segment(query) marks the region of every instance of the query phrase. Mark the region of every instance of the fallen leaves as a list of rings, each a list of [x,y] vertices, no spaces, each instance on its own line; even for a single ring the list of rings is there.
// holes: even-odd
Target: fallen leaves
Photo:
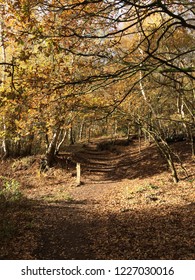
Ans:
[[[75,187],[74,182],[75,178],[65,170],[58,168],[54,168],[44,175],[37,176],[37,171],[35,163],[26,170],[19,170],[14,173],[14,178],[21,182],[23,199],[15,204],[1,205],[0,219],[1,223],[0,237],[1,241],[0,253],[1,259],[195,259],[195,224],[194,220],[195,206],[194,180],[192,175],[189,180],[183,180],[174,185],[169,179],[167,171],[163,167],[163,162],[158,158],[158,169],[148,172],[142,167],[148,165],[150,150],[145,150],[146,155],[142,154],[142,161],[139,161],[139,153],[136,146],[133,147],[122,147],[122,152],[131,157],[132,164],[128,166],[125,178],[121,178],[120,173],[113,178],[108,173],[101,173],[101,163],[111,162],[113,154],[109,153],[109,158],[101,158],[97,151],[91,156],[99,164],[97,173],[82,171],[83,186]],[[193,171],[190,159],[186,158],[185,164]],[[11,175],[11,163],[6,168],[7,176]],[[117,162],[115,157],[113,167]],[[126,160],[125,156],[120,158]],[[86,151],[85,156],[89,157]]]

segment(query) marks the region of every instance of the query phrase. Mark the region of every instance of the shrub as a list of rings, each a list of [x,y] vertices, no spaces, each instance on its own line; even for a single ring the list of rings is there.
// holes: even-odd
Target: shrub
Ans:
[[[6,178],[2,178],[2,186],[0,190],[0,197],[4,199],[2,200],[9,201],[16,201],[21,199],[22,195],[22,193],[20,191],[20,186],[19,182],[14,179]]]
[[[36,160],[32,157],[23,157],[25,158],[17,159],[16,159],[12,165],[12,169],[15,171],[22,170],[27,170],[35,161]]]

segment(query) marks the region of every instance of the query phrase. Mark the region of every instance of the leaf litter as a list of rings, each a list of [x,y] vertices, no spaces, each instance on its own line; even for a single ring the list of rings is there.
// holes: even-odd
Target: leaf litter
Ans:
[[[170,175],[165,163],[153,146],[143,146],[140,154],[137,142],[127,147],[120,146],[115,150],[107,153],[104,159],[102,151],[98,154],[98,150],[92,151],[88,147],[77,155],[81,163],[82,171],[82,185],[76,186],[72,168],[68,171],[58,166],[52,168],[46,173],[39,172],[38,161],[31,161],[32,164],[24,169],[18,168],[13,171],[12,160],[4,162],[1,172],[2,176],[16,180],[20,183],[22,198],[18,201],[1,201],[0,224],[0,259],[118,259],[195,259],[195,192],[194,162],[189,153],[185,152],[186,157],[183,159],[190,176],[189,178],[182,178],[178,184],[172,183]],[[176,144],[176,148],[181,151],[185,148],[188,152],[188,146]],[[151,154],[155,155],[155,160],[150,158]]]

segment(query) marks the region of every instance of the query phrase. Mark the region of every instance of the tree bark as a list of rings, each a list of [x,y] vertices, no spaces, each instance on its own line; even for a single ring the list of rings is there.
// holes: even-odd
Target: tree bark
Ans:
[[[55,153],[56,155],[59,151],[66,138],[67,132],[67,130],[61,130],[60,134],[59,132],[59,137],[57,138],[60,138],[61,133],[62,135],[62,137],[60,141],[58,141],[60,142],[56,144],[56,148]]]
[[[80,125],[79,134],[79,141],[82,141],[83,136],[83,132],[85,120],[85,118],[84,116]]]
[[[55,157],[56,147],[58,139],[60,133],[60,129],[57,129],[54,133],[50,142],[48,148],[46,152],[46,160],[48,167],[52,167],[53,163],[54,163]]]
[[[2,62],[6,63],[6,50],[4,40],[4,18],[5,10],[4,5],[1,5],[0,8],[0,14],[1,18],[0,23],[0,36],[1,54],[1,58]],[[6,117],[4,113],[3,118],[3,128],[4,134],[2,146],[3,150],[3,157],[6,158],[10,156],[10,142],[7,138],[7,132]],[[2,67],[1,84],[1,88],[3,92],[5,88],[6,75],[5,77],[6,64],[5,63]]]
[[[172,153],[169,146],[168,145],[161,137],[160,135],[155,134],[155,132],[151,132],[150,130],[143,128],[142,129],[147,131],[150,134],[156,145],[165,159],[171,172],[174,183],[178,183],[179,180],[176,168],[172,157]]]

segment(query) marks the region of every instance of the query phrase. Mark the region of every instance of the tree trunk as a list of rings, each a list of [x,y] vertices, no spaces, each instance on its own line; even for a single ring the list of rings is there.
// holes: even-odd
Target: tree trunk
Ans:
[[[34,137],[34,133],[30,134],[27,138],[27,142],[28,140],[27,145],[25,149],[25,154],[27,155],[31,155],[32,154],[32,150]]]
[[[83,132],[85,120],[84,116],[83,118],[80,126],[79,133],[79,141],[82,141],[83,136]]]
[[[141,129],[139,125],[138,133],[139,145],[139,153],[141,153]]]
[[[91,136],[91,123],[88,128],[88,141],[90,144]]]
[[[61,130],[61,133],[59,135],[63,134],[62,135],[62,137],[59,143],[57,143],[56,148],[55,154],[57,154],[59,151],[66,138],[67,132],[67,130]]]
[[[172,153],[169,146],[168,145],[161,137],[160,135],[155,134],[155,132],[151,132],[150,130],[146,130],[145,128],[142,129],[145,130],[149,133],[156,144],[161,153],[164,157],[167,163],[172,175],[174,183],[177,183],[179,180],[176,168],[172,157]]]
[[[10,155],[10,141],[5,137],[7,136],[4,136],[2,145],[3,151],[3,158],[8,158]],[[5,127],[4,130],[5,132]]]
[[[5,63],[6,61],[6,50],[4,40],[4,18],[5,10],[4,5],[1,5],[0,8],[0,18],[1,16],[0,23],[0,36],[1,54],[1,61]],[[3,129],[4,133],[2,146],[3,150],[3,157],[6,158],[10,156],[10,142],[7,138],[7,134],[6,117],[4,113],[3,118]],[[6,66],[4,65],[3,67],[2,65],[1,86],[2,91],[4,91],[5,87],[6,75],[5,77]]]
[[[114,135],[114,140],[116,140],[117,136],[118,123],[116,119],[114,121],[114,130],[113,135],[114,133],[113,137]]]
[[[162,141],[160,142],[156,139],[154,137],[154,140],[157,145],[157,146],[164,156],[167,162],[173,178],[174,183],[177,183],[179,180],[175,166],[171,153],[170,149],[167,143],[166,144],[164,140],[160,140]]]
[[[75,144],[74,143],[73,130],[72,123],[69,129],[69,140],[71,145]]]
[[[60,131],[60,129],[56,129],[58,130],[54,133],[49,145],[47,150],[46,153],[46,158],[47,166],[50,167],[53,165],[55,158],[56,147]]]
[[[177,173],[174,163],[170,154],[168,154],[164,157],[166,157],[169,167],[171,171],[174,183],[178,183],[179,179]]]
[[[192,131],[190,131],[190,139],[191,145],[192,157],[195,157],[195,141]]]

